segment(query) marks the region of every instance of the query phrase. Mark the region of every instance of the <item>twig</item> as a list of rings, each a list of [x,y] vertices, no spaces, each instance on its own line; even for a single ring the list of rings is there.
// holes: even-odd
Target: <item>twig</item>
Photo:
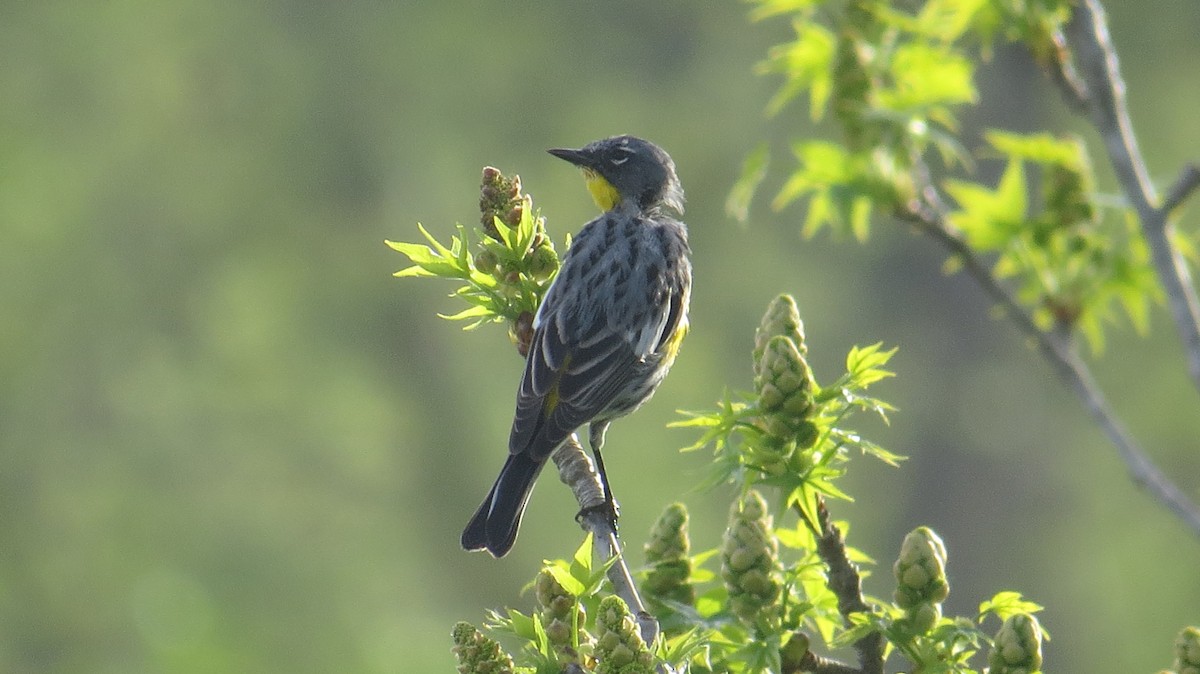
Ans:
[[[1200,508],[1151,461],[1146,453],[1130,435],[1112,409],[1085,362],[1080,359],[1068,332],[1064,328],[1050,332],[1039,329],[1028,312],[1021,306],[1009,291],[996,280],[989,269],[964,240],[945,220],[946,211],[922,164],[915,173],[922,187],[920,197],[897,215],[941,243],[962,264],[963,268],[1002,309],[1024,335],[1030,338],[1058,374],[1082,400],[1088,411],[1116,448],[1135,483],[1147,491],[1181,519],[1196,535],[1200,537]]]
[[[603,489],[591,460],[583,449],[576,435],[572,435],[551,457],[562,481],[570,487],[580,507],[580,525],[593,535],[593,550],[602,562],[617,558],[608,571],[608,577],[613,586],[614,593],[625,602],[638,621],[640,634],[647,644],[652,644],[659,631],[658,623],[645,609],[623,556],[619,537],[605,511],[598,507],[604,504]]]
[[[817,515],[819,531],[815,532],[817,536],[817,551],[828,570],[828,586],[838,598],[838,608],[846,623],[850,626],[850,615],[854,613],[867,613],[871,611],[862,594],[861,578],[856,567],[848,558],[844,540],[839,529],[831,523],[824,499],[818,499]],[[847,672],[856,672],[860,674],[883,674],[883,636],[877,632],[873,632],[856,641],[853,646],[860,662],[857,669],[833,661],[821,659],[825,668],[810,670],[836,674]]]
[[[1200,185],[1200,165],[1190,163],[1185,165],[1176,181],[1168,191],[1160,209],[1168,216],[1176,210]]]
[[[811,651],[808,651],[795,669],[783,668],[783,674],[797,674],[801,672],[810,672],[814,674],[862,674],[862,670],[830,658],[826,658],[815,654]]]
[[[1082,102],[1103,140],[1116,177],[1138,216],[1145,237],[1150,247],[1152,259],[1167,296],[1169,308],[1186,352],[1189,372],[1195,386],[1200,389],[1200,304],[1185,260],[1172,242],[1173,226],[1169,219],[1173,210],[1200,185],[1200,171],[1193,165],[1186,166],[1164,202],[1157,207],[1158,198],[1137,144],[1125,97],[1126,88],[1120,73],[1116,51],[1109,34],[1105,13],[1099,0],[1079,0],[1063,32],[1070,60],[1061,59],[1055,81],[1071,83],[1064,90],[1072,101],[1080,99],[1079,84],[1070,81],[1069,73],[1083,86]]]

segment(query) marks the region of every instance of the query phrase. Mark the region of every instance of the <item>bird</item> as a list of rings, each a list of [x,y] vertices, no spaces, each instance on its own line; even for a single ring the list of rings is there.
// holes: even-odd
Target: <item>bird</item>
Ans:
[[[551,149],[547,152],[582,169],[589,192],[602,214],[586,223],[575,236],[533,319],[533,334],[518,392],[507,457],[498,478],[461,535],[461,546],[468,551],[487,550],[494,558],[504,557],[512,548],[535,481],[549,457],[576,431],[586,424],[610,519],[616,524],[617,512],[600,453],[611,421],[635,411],[651,397],[668,373],[688,328],[688,312],[692,281],[691,255],[686,225],[669,213],[683,214],[684,194],[672,159],[659,145],[627,134],[598,140],[578,149]]]

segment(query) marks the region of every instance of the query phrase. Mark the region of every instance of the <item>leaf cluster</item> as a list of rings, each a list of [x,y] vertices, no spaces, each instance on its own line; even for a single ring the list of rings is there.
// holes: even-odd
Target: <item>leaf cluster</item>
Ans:
[[[816,385],[813,396],[813,410],[807,419],[813,426],[814,438],[808,446],[800,446],[794,441],[782,441],[765,429],[761,401],[747,393],[735,396],[727,393],[716,409],[705,411],[680,411],[687,419],[670,423],[672,427],[700,429],[700,438],[682,451],[694,451],[712,446],[714,456],[705,487],[731,482],[748,488],[758,485],[777,487],[780,491],[784,509],[796,507],[815,529],[817,502],[824,497],[854,500],[836,484],[855,450],[895,466],[902,458],[844,426],[845,422],[856,412],[870,411],[885,420],[894,407],[866,393],[869,385],[894,375],[884,367],[896,351],[883,349],[881,344],[852,348],[845,359],[846,371],[828,386]]]
[[[545,230],[544,218],[532,208],[532,198],[521,192],[519,177],[508,179],[490,166],[484,173],[481,204],[484,214],[484,228],[471,234],[463,224],[455,225],[459,234],[451,236],[449,245],[442,244],[422,226],[417,226],[427,243],[385,242],[388,246],[407,257],[412,265],[394,273],[395,277],[439,278],[459,281],[459,286],[449,295],[465,301],[468,307],[443,318],[468,322],[464,329],[473,329],[484,323],[507,322],[510,326],[510,334],[520,347],[530,328],[533,317],[559,266],[559,258]],[[508,190],[501,194],[505,207],[498,210],[495,203],[498,186]]]
[[[817,139],[796,140],[790,149],[795,161],[771,203],[778,211],[802,199],[808,203],[802,230],[810,236],[825,228],[866,240],[877,215],[932,221],[951,237],[963,237],[972,253],[992,258],[992,276],[1016,285],[1015,294],[1040,330],[1080,330],[1095,352],[1104,346],[1104,325],[1123,319],[1144,332],[1150,304],[1162,299],[1146,246],[1128,204],[1109,204],[1097,193],[1086,146],[1077,138],[990,130],[980,148],[969,152],[958,123],[962,110],[980,98],[974,80],[977,63],[987,58],[997,40],[1022,43],[1048,69],[1065,60],[1061,31],[1072,6],[1065,0],[928,0],[911,4],[881,0],[752,0],[752,18],[787,16],[792,22],[794,39],[771,48],[758,70],[783,82],[766,108],[772,116],[806,93],[808,116],[815,121],[830,120],[842,136],[838,143]],[[757,188],[769,176],[770,151],[764,144],[751,153],[726,205],[730,213],[745,220]],[[1001,181],[993,188],[970,175],[977,163],[1003,160]],[[942,193],[954,201],[948,209],[942,204]],[[958,269],[958,260],[951,259],[946,270]],[[1030,172],[1041,174],[1035,187]]]

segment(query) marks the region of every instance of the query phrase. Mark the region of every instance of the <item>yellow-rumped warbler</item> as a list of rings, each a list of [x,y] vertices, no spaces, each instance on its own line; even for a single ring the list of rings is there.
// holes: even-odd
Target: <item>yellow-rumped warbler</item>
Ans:
[[[649,399],[667,374],[685,334],[691,281],[686,225],[663,212],[664,205],[683,213],[683,193],[671,157],[657,145],[629,135],[596,141],[579,150],[553,149],[548,152],[583,169],[592,198],[605,213],[586,224],[575,238],[534,319],[534,332],[519,390],[509,444],[509,455],[495,484],[463,532],[461,542],[465,550],[487,550],[498,558],[510,551],[536,478],[551,454],[578,428],[590,423],[589,439],[605,491],[606,505],[616,514],[600,454],[609,422],[631,412]]]

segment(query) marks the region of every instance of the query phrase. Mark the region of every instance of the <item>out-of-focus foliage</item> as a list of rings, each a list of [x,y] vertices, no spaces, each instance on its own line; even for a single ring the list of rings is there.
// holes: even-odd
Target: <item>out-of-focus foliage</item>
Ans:
[[[5,3],[0,11],[0,585],[0,671],[26,673],[449,671],[448,626],[487,607],[516,603],[529,569],[575,542],[574,501],[552,478],[538,488],[517,549],[503,562],[460,552],[456,538],[502,460],[520,362],[501,333],[426,318],[447,308],[446,287],[390,278],[401,260],[382,240],[413,240],[416,221],[443,243],[476,217],[479,170],[489,164],[524,177],[558,242],[595,214],[579,176],[543,151],[628,131],[655,140],[671,151],[686,189],[697,276],[691,332],[670,377],[652,403],[610,433],[607,458],[628,531],[646,531],[667,500],[687,500],[697,549],[716,547],[728,501],[690,494],[701,455],[674,452],[689,434],[664,428],[675,408],[705,409],[728,382],[746,381],[747,332],[769,299],[785,289],[804,307],[809,337],[831,347],[809,359],[815,372],[839,372],[852,339],[900,345],[888,386],[896,423],[872,436],[911,458],[900,471],[870,461],[839,485],[859,501],[844,506],[862,538],[899,541],[918,522],[930,523],[954,550],[948,613],[958,597],[981,597],[997,586],[1017,586],[1043,603],[1055,640],[1047,656],[1057,671],[1148,671],[1171,662],[1169,635],[1193,617],[1200,553],[1131,486],[1117,462],[1097,452],[1088,421],[960,279],[929,272],[939,261],[913,238],[874,227],[864,248],[796,238],[804,213],[755,209],[746,229],[721,214],[746,152],[767,137],[773,166],[784,167],[795,120],[762,117],[775,85],[749,74],[770,45],[787,39],[787,21],[748,22],[744,3],[653,2],[562,3],[121,1]],[[1179,69],[1200,59],[1200,8],[1193,0],[1107,2],[1142,142],[1156,179],[1195,153],[1200,84]],[[1148,342],[1111,334],[1098,376],[1127,384],[1117,401],[1171,470],[1193,476],[1192,391],[1179,375],[1173,336],[1152,308]],[[973,139],[987,128],[1034,129],[1063,111],[1027,60],[994,37],[992,66],[975,80],[981,106],[958,120]],[[1095,161],[1097,189],[1113,191],[1107,168]],[[887,596],[888,577],[866,578],[868,592]],[[1168,560],[1152,574],[1129,573],[1150,559]]]
[[[1162,298],[1147,250],[1130,207],[1102,210],[1086,145],[1077,138],[995,131],[986,132],[987,146],[977,153],[967,152],[958,121],[965,108],[979,101],[974,79],[980,44],[989,47],[997,34],[1029,48],[1042,62],[1058,56],[1051,39],[1070,15],[1067,1],[988,3],[977,0],[930,0],[909,13],[886,0],[845,0],[781,4],[769,0],[759,3],[755,16],[792,15],[795,38],[771,48],[759,71],[784,80],[767,110],[774,115],[790,100],[807,92],[810,101],[809,116],[818,121],[831,111],[841,132],[840,143],[798,138],[792,150],[799,163],[771,203],[778,210],[806,197],[805,234],[811,236],[827,225],[866,240],[873,215],[908,214],[926,206],[928,190],[941,185],[957,205],[947,219],[975,252],[994,257],[994,276],[1017,279],[1019,300],[1030,307],[1039,329],[1078,329],[1098,353],[1105,343],[1104,323],[1113,321],[1116,304],[1140,332],[1146,332],[1150,304]],[[929,161],[938,159],[948,167],[998,156],[1008,163],[995,189],[965,177],[931,182]],[[747,218],[755,187],[766,175],[762,149],[752,152],[728,207],[732,214]],[[1032,165],[1040,171],[1040,191],[1027,195],[1026,167]]]

